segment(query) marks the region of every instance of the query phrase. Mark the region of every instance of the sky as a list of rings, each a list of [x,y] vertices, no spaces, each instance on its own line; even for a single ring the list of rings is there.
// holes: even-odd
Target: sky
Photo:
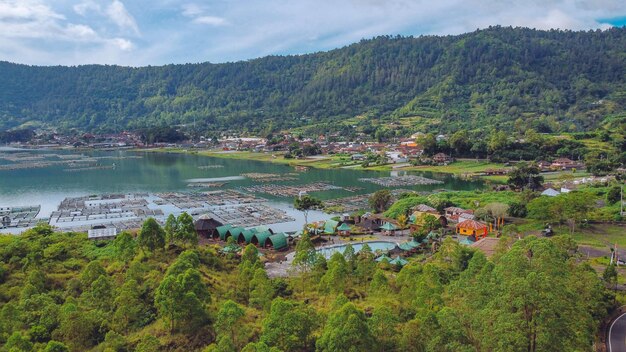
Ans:
[[[251,59],[271,55],[301,54],[333,49],[380,35],[436,35],[459,34],[494,25],[519,26],[541,29],[554,28],[576,30],[602,29],[626,25],[626,0],[307,0],[208,0],[202,1],[144,0],[0,0],[0,60],[35,65],[114,64],[128,66],[138,66],[206,62],[218,63]]]

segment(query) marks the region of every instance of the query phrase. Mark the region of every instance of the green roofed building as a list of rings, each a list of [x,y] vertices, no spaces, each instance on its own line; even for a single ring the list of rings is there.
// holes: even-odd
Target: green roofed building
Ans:
[[[350,236],[351,228],[347,223],[342,223],[337,229],[339,235],[342,236]]]
[[[408,261],[400,257],[395,257],[397,258],[392,259],[389,263],[393,265],[397,265],[402,266],[406,265],[408,262]]]
[[[245,229],[241,227],[232,227],[234,228],[230,228],[227,232],[224,240],[225,240],[232,235],[236,242],[239,236]]]
[[[411,246],[408,242],[404,243],[401,243],[398,247],[402,250],[406,251],[410,251],[414,249],[416,247]]]
[[[271,245],[274,250],[277,250],[286,249],[288,246],[287,238],[284,233],[278,233],[269,237],[266,242],[266,246],[267,246]]]
[[[232,228],[232,225],[227,225],[220,226],[216,228],[217,233],[220,239],[221,240],[225,241],[226,239],[227,232]]]
[[[324,234],[330,235],[335,234],[337,228],[339,223],[337,222],[339,221],[331,220],[327,220],[324,225]]]
[[[269,228],[270,227],[260,225],[262,226],[257,226],[253,228],[249,229],[257,233],[259,233],[263,232],[268,231],[273,234],[275,233]]]
[[[273,234],[269,231],[262,231],[264,232],[255,233],[251,239],[251,243],[256,245],[258,247],[264,247],[266,244],[267,239]]]
[[[391,223],[390,222],[386,222],[381,226],[381,230],[382,228],[384,234],[389,235],[393,235],[397,229],[397,227]]]
[[[252,229],[248,229],[250,230],[245,230],[240,233],[237,239],[237,242],[240,243],[244,243],[248,244],[252,242],[251,241],[255,233]]]
[[[375,259],[378,262],[383,262],[385,259],[387,262],[391,262],[392,259],[386,255],[385,256],[384,254],[379,257]]]

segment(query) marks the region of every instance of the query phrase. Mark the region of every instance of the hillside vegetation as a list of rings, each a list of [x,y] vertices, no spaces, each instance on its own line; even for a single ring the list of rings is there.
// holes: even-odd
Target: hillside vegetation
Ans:
[[[317,131],[332,126],[331,122],[358,117],[357,122],[363,126],[384,118],[406,127],[445,132],[490,125],[502,130],[513,130],[517,121],[540,132],[579,131],[593,129],[603,123],[622,119],[626,101],[626,28],[581,32],[494,27],[457,36],[379,37],[327,52],[298,56],[273,56],[242,62],[218,64],[207,63],[135,68],[93,65],[74,67],[37,67],[0,62],[0,130],[27,125],[43,125],[101,131],[179,124],[194,124],[201,130],[236,128],[240,131],[271,132],[279,129],[316,124]]]
[[[0,351],[212,351],[227,352],[284,351],[354,352],[367,351],[591,351],[599,323],[614,300],[592,268],[576,259],[576,245],[567,237],[542,238],[528,237],[515,243],[503,239],[496,255],[491,259],[452,240],[446,240],[432,257],[415,257],[403,268],[375,262],[373,253],[367,247],[357,253],[350,247],[327,260],[316,254],[306,234],[297,245],[295,261],[301,276],[284,279],[269,279],[253,245],[246,247],[241,256],[218,254],[214,246],[197,245],[195,241],[163,239],[163,230],[152,228],[148,219],[137,238],[123,232],[112,242],[92,242],[82,233],[56,233],[45,224],[17,236],[0,236]]]

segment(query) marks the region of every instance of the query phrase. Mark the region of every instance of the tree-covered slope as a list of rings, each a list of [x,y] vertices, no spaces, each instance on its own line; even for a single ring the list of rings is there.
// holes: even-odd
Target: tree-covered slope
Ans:
[[[208,63],[135,68],[93,65],[74,67],[36,67],[0,62],[0,129],[12,128],[26,123],[49,124],[60,127],[76,127],[94,130],[110,130],[151,125],[166,125],[194,122],[206,129],[236,127],[240,129],[260,130],[268,125],[277,128],[340,120],[359,115],[375,118],[396,118],[409,117],[434,130],[446,131],[489,124],[511,129],[518,118],[539,130],[584,130],[595,127],[608,116],[623,113],[626,103],[626,28],[584,32],[552,31],[496,27],[457,36],[397,37],[380,37],[331,51],[299,56],[273,56],[242,62],[219,64]]]

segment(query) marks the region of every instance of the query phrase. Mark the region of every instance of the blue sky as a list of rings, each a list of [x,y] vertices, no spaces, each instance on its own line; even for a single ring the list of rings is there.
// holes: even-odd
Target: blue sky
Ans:
[[[171,63],[220,62],[243,60],[275,54],[299,54],[331,49],[379,35],[457,34],[494,25],[507,25],[546,29],[554,28],[578,30],[594,29],[626,24],[626,0],[525,0],[252,0],[235,0],[185,1],[161,0],[0,0],[0,60],[39,65],[115,64],[132,66],[159,65]]]

